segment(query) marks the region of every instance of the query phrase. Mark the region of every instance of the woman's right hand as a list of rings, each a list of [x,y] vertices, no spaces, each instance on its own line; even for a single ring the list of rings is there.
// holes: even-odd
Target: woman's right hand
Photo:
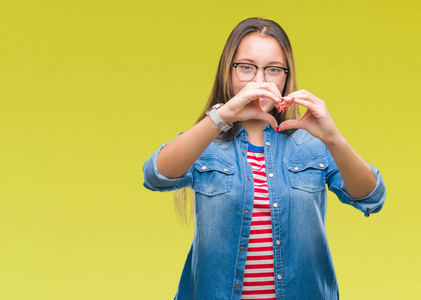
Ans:
[[[275,84],[266,82],[261,83],[253,82],[249,82],[232,98],[223,106],[218,109],[218,113],[224,122],[231,124],[237,121],[244,121],[252,119],[257,119],[265,121],[272,126],[272,127],[276,132],[277,126],[277,121],[272,115],[268,113],[275,106],[279,111],[284,105],[281,93]]]

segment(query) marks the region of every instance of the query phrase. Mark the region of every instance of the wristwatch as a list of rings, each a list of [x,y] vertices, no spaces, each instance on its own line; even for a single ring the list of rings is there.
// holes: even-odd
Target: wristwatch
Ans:
[[[231,129],[233,125],[225,123],[220,117],[216,110],[222,106],[223,106],[223,103],[218,103],[207,110],[206,115],[208,115],[213,122],[214,122],[218,129],[219,129],[224,132],[226,132],[230,129]]]

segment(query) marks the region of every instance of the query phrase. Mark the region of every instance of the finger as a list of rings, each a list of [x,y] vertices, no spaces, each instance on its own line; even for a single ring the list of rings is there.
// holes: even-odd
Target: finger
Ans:
[[[261,89],[253,91],[251,95],[247,97],[246,95],[246,99],[247,98],[250,100],[257,100],[260,98],[268,98],[277,103],[281,101],[281,99],[271,92],[263,89]]]
[[[269,91],[275,94],[280,101],[277,101],[277,103],[275,103],[276,109],[277,107],[278,112],[283,112],[285,108],[286,107],[287,107],[282,99],[282,95],[276,84],[272,83],[261,83],[260,86]]]
[[[287,121],[283,121],[279,126],[277,131],[282,131],[288,129],[295,129],[299,128],[300,129],[304,129],[302,126],[302,122],[299,121],[301,120],[285,120]]]
[[[299,89],[301,90],[294,91],[287,95],[288,96],[295,96],[300,94],[301,95],[306,95],[308,96],[313,95],[311,93],[303,89]]]
[[[284,112],[285,108],[289,107],[293,102],[293,100],[289,101],[285,101],[282,97],[281,102],[278,103],[278,113]]]
[[[295,99],[294,102],[298,104],[307,108],[306,114],[305,115],[310,113],[318,119],[322,119],[328,116],[329,116],[329,114],[325,104],[323,103],[312,103],[312,102],[300,99]]]
[[[277,131],[277,122],[275,118],[272,115],[262,111],[261,111],[256,115],[256,119],[259,119],[264,121],[269,124],[270,124],[274,131]]]
[[[293,101],[298,104],[305,107],[310,109],[315,107],[316,105],[313,103],[309,101],[297,98],[295,98],[295,96]]]
[[[291,93],[286,97],[291,97],[298,98],[309,101],[315,103],[322,101],[324,100],[318,98],[311,93],[307,91],[302,89],[303,90],[296,91]]]
[[[284,102],[281,100],[279,101],[275,101],[274,106],[278,111],[282,110],[283,111],[285,107],[282,103]],[[261,105],[264,100],[272,100],[273,102],[273,99],[269,99],[266,97],[262,97],[258,99],[260,101],[256,101],[260,109],[264,110]]]
[[[259,88],[264,89],[270,91],[279,98],[282,98],[282,95],[276,84],[272,83],[263,82],[265,83],[259,83]]]
[[[282,97],[281,99],[281,103],[280,103],[284,108],[288,107],[293,104],[295,98],[293,97],[289,97],[289,96],[287,97]]]

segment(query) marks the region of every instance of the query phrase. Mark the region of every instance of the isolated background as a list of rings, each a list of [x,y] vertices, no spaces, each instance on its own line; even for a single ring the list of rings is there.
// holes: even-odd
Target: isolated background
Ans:
[[[420,299],[421,262],[420,215],[420,107],[420,3],[414,0],[384,1],[210,1],[205,4],[194,1],[92,1],[22,1],[2,0],[0,6],[0,282],[0,299],[173,299],[191,241],[194,226],[184,227],[177,222],[173,207],[172,193],[153,193],[143,188],[142,165],[157,147],[193,125],[204,106],[212,86],[220,54],[230,31],[243,19],[254,16],[272,19],[283,25],[291,40],[296,61],[299,88],[304,88],[326,101],[339,129],[361,156],[381,170],[387,186],[387,198],[383,211],[366,218],[358,210],[340,203],[333,195],[329,195],[326,227],[339,284],[341,299]]]

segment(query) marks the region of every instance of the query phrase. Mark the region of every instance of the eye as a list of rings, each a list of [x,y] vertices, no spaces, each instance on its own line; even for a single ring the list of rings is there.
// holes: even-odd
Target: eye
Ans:
[[[240,71],[246,72],[250,72],[254,70],[254,67],[250,65],[244,64],[239,64],[238,67]]]
[[[267,69],[267,73],[268,71],[271,74],[275,74],[273,75],[279,74],[283,71],[281,70],[283,69],[275,67],[271,67]]]

